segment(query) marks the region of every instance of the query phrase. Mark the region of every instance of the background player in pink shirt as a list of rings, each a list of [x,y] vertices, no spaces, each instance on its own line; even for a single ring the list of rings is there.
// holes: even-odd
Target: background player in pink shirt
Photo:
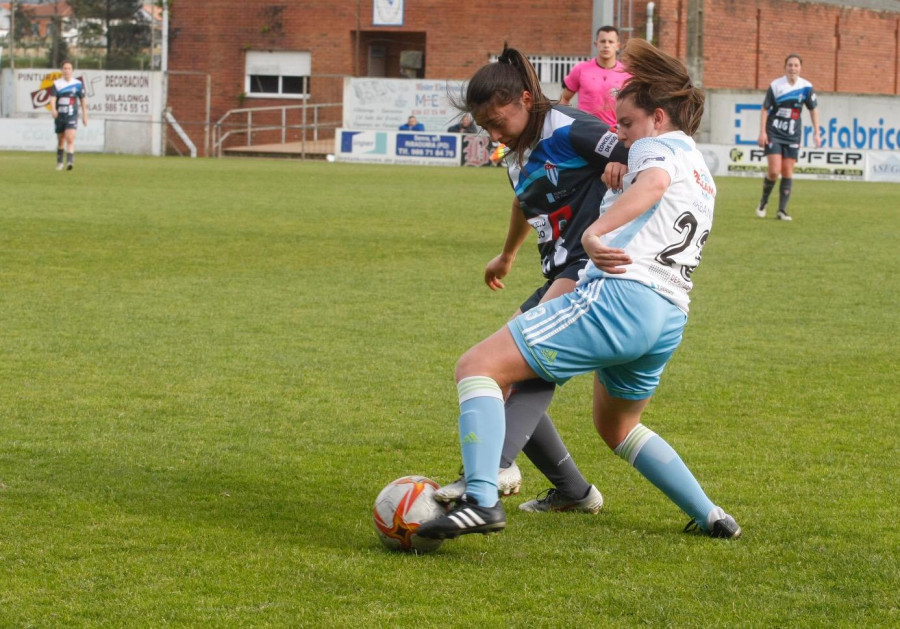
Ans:
[[[622,63],[618,61],[617,56],[620,46],[618,30],[612,26],[603,26],[597,30],[595,45],[597,49],[597,57],[577,64],[564,79],[560,104],[569,105],[572,98],[578,93],[577,107],[581,110],[596,116],[615,129],[616,125],[616,98],[619,91],[630,76],[626,71]]]

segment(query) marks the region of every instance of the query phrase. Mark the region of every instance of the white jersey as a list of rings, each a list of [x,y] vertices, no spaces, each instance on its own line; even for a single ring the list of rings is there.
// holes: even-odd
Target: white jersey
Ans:
[[[604,245],[624,249],[632,260],[624,274],[608,275],[589,262],[580,283],[603,277],[638,281],[648,286],[687,313],[692,282],[691,275],[701,260],[701,252],[712,226],[716,188],[712,177],[692,138],[680,130],[651,138],[644,138],[633,143],[629,153],[628,173],[624,180],[624,189],[628,189],[643,170],[660,167],[670,175],[671,183],[659,202],[641,215],[603,237]],[[604,212],[614,203],[617,193],[608,191],[600,210]]]

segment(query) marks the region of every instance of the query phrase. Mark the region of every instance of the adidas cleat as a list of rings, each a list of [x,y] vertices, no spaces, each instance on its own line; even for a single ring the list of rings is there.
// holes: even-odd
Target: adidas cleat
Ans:
[[[701,530],[711,537],[725,539],[735,539],[740,537],[742,532],[741,528],[732,516],[727,514],[721,508],[715,507],[707,517],[707,529],[702,529],[694,518],[684,527],[684,532],[691,532],[695,530]]]
[[[587,495],[581,499],[573,499],[553,488],[545,490],[535,499],[519,505],[519,510],[530,512],[579,511],[594,514],[599,512],[603,505],[603,498],[601,492],[592,484]]]
[[[514,461],[508,468],[500,468],[498,475],[498,496],[505,497],[518,494],[522,483],[522,475],[517,465]],[[453,502],[459,500],[465,492],[466,485],[464,476],[460,476],[456,481],[442,487],[435,492],[434,497],[438,502],[445,503]]]
[[[478,505],[475,501],[464,494],[460,499],[456,507],[441,517],[422,523],[414,535],[430,539],[453,539],[461,535],[476,533],[488,534],[498,532],[506,527],[506,514],[499,499],[493,507],[485,507]]]

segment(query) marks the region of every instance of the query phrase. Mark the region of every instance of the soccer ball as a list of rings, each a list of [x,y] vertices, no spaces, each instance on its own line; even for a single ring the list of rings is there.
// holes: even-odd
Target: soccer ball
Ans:
[[[422,538],[414,535],[420,524],[445,514],[445,507],[436,501],[433,496],[435,491],[440,487],[435,481],[423,476],[410,475],[395,479],[381,491],[375,501],[373,512],[373,517],[376,530],[383,544],[390,550],[423,553],[435,551],[444,541]]]

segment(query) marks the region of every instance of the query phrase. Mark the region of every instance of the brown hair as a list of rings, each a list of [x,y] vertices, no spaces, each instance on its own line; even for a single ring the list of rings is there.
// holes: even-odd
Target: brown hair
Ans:
[[[462,102],[456,106],[462,111],[471,114],[476,120],[487,108],[500,107],[515,102],[519,102],[524,91],[528,91],[532,97],[533,105],[529,115],[529,122],[519,139],[514,150],[519,164],[523,163],[526,150],[533,144],[540,135],[545,115],[554,103],[543,94],[539,78],[533,66],[522,53],[504,44],[504,49],[496,62],[489,63],[478,70],[468,82]]]
[[[786,66],[789,60],[793,58],[796,58],[800,63],[802,67],[803,62],[802,59],[799,54],[794,53],[790,53],[785,59],[784,64]]]
[[[618,94],[618,100],[631,96],[636,106],[650,114],[657,108],[663,109],[676,127],[690,135],[694,135],[699,127],[704,107],[705,97],[703,91],[694,86],[684,64],[679,60],[662,52],[645,40],[632,38],[625,45],[621,60],[632,77]]]
[[[608,25],[606,26],[602,26],[596,31],[595,38],[599,36],[601,32],[605,32],[614,33],[618,36],[620,31],[614,26]]]

